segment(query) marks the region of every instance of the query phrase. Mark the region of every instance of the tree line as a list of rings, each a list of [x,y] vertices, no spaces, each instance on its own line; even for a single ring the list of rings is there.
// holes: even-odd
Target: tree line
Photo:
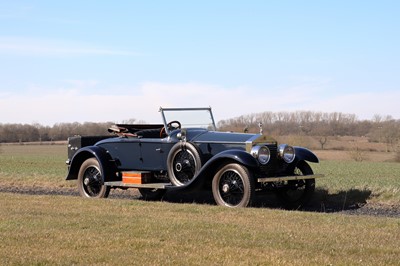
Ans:
[[[114,123],[112,122],[97,123],[89,122],[81,123],[75,122],[73,123],[58,123],[51,126],[44,126],[40,124],[0,124],[0,143],[21,142],[31,142],[54,141],[67,140],[68,137],[76,135],[108,135],[107,129]]]
[[[247,132],[255,133],[260,131],[260,124],[264,134],[275,136],[294,135],[299,135],[318,136],[322,145],[327,136],[360,136],[368,137],[370,141],[377,142],[382,142],[392,146],[400,142],[400,120],[397,120],[390,116],[375,115],[371,120],[359,120],[356,115],[337,112],[330,113],[306,111],[299,111],[295,112],[267,112],[244,115],[234,118],[219,121],[218,126],[219,130],[224,131]]]
[[[256,133],[260,131],[259,125],[261,125],[264,134],[275,136],[292,135],[304,135],[324,137],[325,136],[367,136],[372,141],[389,143],[397,143],[400,139],[400,120],[396,120],[389,116],[384,117],[376,114],[371,120],[360,120],[353,114],[346,114],[338,112],[329,113],[306,111],[298,111],[296,112],[267,112],[244,115],[234,118],[218,121],[218,130],[223,131],[245,132]],[[32,124],[0,124],[0,143],[17,142],[56,141],[65,140],[70,136],[79,135],[109,135],[107,129],[115,122],[107,122],[97,123],[89,122],[81,123],[75,122],[73,123],[58,123],[51,126],[44,126],[38,123]],[[146,123],[143,121],[137,121],[133,118],[122,123]]]

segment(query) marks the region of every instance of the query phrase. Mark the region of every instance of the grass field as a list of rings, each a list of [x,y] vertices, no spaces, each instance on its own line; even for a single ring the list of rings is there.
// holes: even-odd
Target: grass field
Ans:
[[[147,202],[139,200],[121,199],[91,200],[69,196],[24,195],[0,193],[0,265],[73,265],[119,265],[123,264],[176,265],[246,265],[250,264],[263,265],[398,265],[400,258],[400,219],[395,218],[291,211],[263,208],[230,209],[206,204],[188,204],[164,202]],[[396,206],[400,205],[399,176],[400,164],[383,162],[358,162],[335,160],[324,160],[318,165],[312,164],[315,172],[327,174],[325,178],[317,180],[316,200],[323,202],[338,200],[343,205],[364,200],[369,202]],[[0,186],[55,187],[75,187],[75,182],[64,181],[66,173],[66,147],[59,145],[45,146],[37,145],[17,145],[13,146],[0,146]]]
[[[317,180],[317,188],[326,194],[331,195],[342,194],[346,192],[352,192],[348,195],[350,201],[352,196],[358,197],[357,190],[361,194],[370,194],[368,199],[372,201],[400,205],[400,163],[382,162],[371,161],[357,162],[349,160],[344,155],[348,153],[343,151],[343,157],[347,160],[337,160],[340,156],[337,151],[333,151],[330,156],[325,150],[324,155],[325,159],[331,157],[335,160],[322,160],[320,164],[311,164],[315,173],[324,173],[326,177]],[[66,162],[66,146],[62,145],[4,145],[0,147],[0,184],[5,185],[51,187],[75,187],[75,182],[71,181],[65,181],[64,178],[67,173]]]
[[[400,205],[400,163],[374,162],[335,161],[321,161],[321,163],[313,165],[314,171],[325,174],[326,178],[318,179],[317,188],[326,190],[330,195],[337,194],[341,192],[349,192],[349,196],[356,196],[359,191],[359,195],[364,194],[369,194],[368,200],[372,202],[377,202],[391,204]]]
[[[84,200],[78,197],[48,196],[34,196],[7,194],[0,194],[0,211],[2,215],[0,219],[0,264],[39,265],[51,264],[74,265],[125,265],[129,264],[144,265],[261,265],[269,264],[278,265],[357,265],[397,265],[400,259],[400,219],[325,214],[249,208],[233,210],[220,207],[195,204],[175,204],[159,202],[148,202],[116,199],[100,200]]]

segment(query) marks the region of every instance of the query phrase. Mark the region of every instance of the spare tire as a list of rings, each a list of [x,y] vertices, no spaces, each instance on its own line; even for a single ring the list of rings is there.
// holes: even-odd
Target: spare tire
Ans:
[[[170,151],[167,159],[168,175],[170,180],[173,185],[178,186],[182,186],[190,182],[199,172],[202,166],[200,154],[196,147],[191,143],[186,142],[186,143],[179,142],[174,145]]]

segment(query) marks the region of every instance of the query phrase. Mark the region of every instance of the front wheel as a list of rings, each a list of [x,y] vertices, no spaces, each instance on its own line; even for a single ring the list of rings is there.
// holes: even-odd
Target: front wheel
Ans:
[[[254,180],[251,174],[246,167],[236,163],[230,163],[223,166],[218,170],[213,179],[212,184],[212,190],[214,198],[217,204],[222,206],[233,207],[246,207],[250,205],[254,198],[255,193],[255,189]]]
[[[104,198],[108,197],[110,191],[110,187],[103,185],[102,180],[102,175],[100,165],[98,161],[94,158],[89,158],[83,162],[80,168],[78,176],[78,190],[80,195],[87,198]]]
[[[277,192],[277,196],[286,209],[299,209],[305,206],[309,201],[314,193],[315,189],[315,179],[304,179],[302,180],[293,180],[289,181],[282,187],[278,188]],[[305,175],[312,175],[313,172],[310,166],[304,161],[300,161],[296,166],[294,170],[294,175],[300,176]]]

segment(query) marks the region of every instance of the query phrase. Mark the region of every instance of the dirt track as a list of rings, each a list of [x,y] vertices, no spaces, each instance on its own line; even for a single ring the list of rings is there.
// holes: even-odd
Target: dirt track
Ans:
[[[316,198],[302,211],[314,212],[343,214],[354,215],[364,215],[384,217],[391,217],[400,218],[400,206],[392,206],[381,204],[362,202],[355,202],[344,204],[340,202],[327,200],[322,201],[317,199],[321,197],[322,191],[316,191]],[[33,195],[54,195],[78,197],[79,195],[77,189],[73,188],[60,188],[38,187],[26,187],[2,186],[0,189],[0,193],[9,193]],[[162,201],[174,203],[192,203],[194,202],[202,204],[215,204],[210,192],[203,191],[195,194],[185,194],[178,197],[168,192]],[[138,191],[134,189],[126,190],[117,190],[119,189],[111,191],[109,198],[120,199],[131,199],[142,200]],[[273,196],[258,196],[254,206],[257,208],[280,208],[278,204]]]

